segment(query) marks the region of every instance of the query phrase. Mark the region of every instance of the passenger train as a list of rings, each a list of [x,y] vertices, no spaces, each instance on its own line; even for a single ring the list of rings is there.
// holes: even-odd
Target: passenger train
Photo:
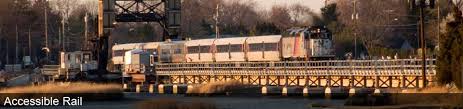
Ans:
[[[295,28],[287,30],[281,35],[256,36],[246,37],[241,37],[210,39],[203,39],[180,41],[153,42],[145,43],[116,44],[112,48],[112,60],[115,65],[122,65],[124,62],[124,52],[135,49],[139,49],[147,51],[151,54],[151,59],[153,62],[166,63],[177,63],[212,62],[255,62],[270,61],[307,60],[330,59],[334,58],[333,46],[331,33],[324,27],[317,27],[313,26],[308,28]]]

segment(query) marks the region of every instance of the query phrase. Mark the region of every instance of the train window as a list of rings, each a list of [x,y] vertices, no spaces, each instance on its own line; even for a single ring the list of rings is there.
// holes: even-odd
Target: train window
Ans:
[[[242,44],[234,44],[230,45],[230,52],[241,52],[242,50]]]
[[[114,56],[123,56],[124,55],[126,51],[124,50],[115,50],[113,53]]]
[[[255,43],[253,44],[249,44],[250,53],[251,52],[258,51],[262,51],[262,44],[260,43]]]
[[[210,46],[200,46],[200,52],[203,53],[209,53],[210,51]]]
[[[290,37],[290,35],[289,31],[285,31],[282,33],[282,37]]]
[[[81,58],[82,58],[80,54],[76,54],[76,59],[75,57],[76,61],[75,59],[76,63],[81,63]]]
[[[158,50],[154,49],[147,49],[147,52],[151,54],[152,54]]]
[[[325,34],[326,38],[332,40],[332,35],[328,32],[326,33]]]
[[[165,54],[163,55],[169,54],[169,49],[162,49],[161,52],[161,54]]]
[[[312,39],[321,39],[323,35],[319,33],[312,33],[311,36]]]
[[[304,35],[305,39],[310,39],[310,35],[309,32],[304,32]]]
[[[313,39],[331,39],[330,34],[328,33],[314,33],[310,34],[312,36],[309,36]]]
[[[217,52],[221,53],[222,52],[228,52],[228,49],[229,45],[219,45],[215,46],[217,47]]]
[[[278,49],[277,45],[278,47],[278,43],[264,43],[264,47],[265,51],[277,51]]]
[[[174,54],[182,54],[182,49],[175,49]]]
[[[91,57],[89,53],[85,53],[84,55],[83,53],[83,57],[85,61],[90,61],[90,57]]]
[[[188,53],[198,53],[199,52],[198,48],[200,47],[197,46],[191,46],[186,49],[188,49]]]

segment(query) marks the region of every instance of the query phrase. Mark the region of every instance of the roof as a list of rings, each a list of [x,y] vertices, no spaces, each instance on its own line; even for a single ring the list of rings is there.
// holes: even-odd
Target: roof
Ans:
[[[216,45],[220,45],[235,44],[244,44],[246,40],[248,37],[234,37],[232,38],[225,38],[215,39],[217,40],[213,43]]]
[[[158,46],[163,42],[147,42],[149,43],[145,43],[141,46],[144,46],[141,48],[146,49],[154,49],[158,48]]]
[[[206,45],[212,45],[216,39],[200,39],[198,40],[194,40],[186,41],[185,44],[187,46],[191,46]]]
[[[143,43],[130,43],[126,44],[121,44],[113,45],[112,50],[129,50],[134,49],[140,47],[140,45],[145,44]]]
[[[126,56],[128,54],[136,54],[145,53],[143,50],[139,49],[134,49],[132,50],[131,50],[125,52]]]
[[[263,43],[261,42],[268,43],[272,43],[279,42],[281,38],[281,35],[269,35],[265,36],[260,36],[248,37],[246,41],[248,43]]]
[[[160,46],[169,45],[182,44],[186,43],[184,42],[186,41],[172,41],[170,42],[165,42],[160,45]]]

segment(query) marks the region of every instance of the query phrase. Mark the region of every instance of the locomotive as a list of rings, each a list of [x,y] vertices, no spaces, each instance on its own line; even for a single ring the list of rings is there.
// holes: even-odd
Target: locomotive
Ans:
[[[318,26],[311,26],[313,27],[299,28],[295,28],[289,29],[280,35],[255,36],[245,37],[239,37],[211,39],[203,39],[180,41],[153,42],[143,43],[117,44],[112,47],[112,60],[116,67],[121,69],[124,62],[124,53],[130,50],[139,49],[149,52],[151,54],[150,58],[152,64],[159,63],[183,63],[206,62],[252,62],[275,61],[300,61],[333,59],[334,57],[332,36],[330,32],[327,28]]]

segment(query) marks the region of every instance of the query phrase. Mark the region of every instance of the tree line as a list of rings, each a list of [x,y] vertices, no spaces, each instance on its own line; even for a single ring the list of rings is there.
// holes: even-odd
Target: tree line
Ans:
[[[80,50],[83,43],[84,27],[84,17],[85,15],[89,16],[89,19],[94,19],[96,16],[97,3],[92,0],[0,0],[0,52],[0,63],[5,64],[9,64],[18,63],[22,60],[22,56],[31,56],[34,62],[39,62],[42,58],[43,60],[45,55],[42,50],[46,45],[46,36],[48,36],[48,47],[51,51],[50,56],[55,63],[60,50],[68,49],[66,51]],[[88,24],[89,35],[93,35],[96,22],[93,20],[89,20]],[[31,40],[29,42],[29,36]]]

